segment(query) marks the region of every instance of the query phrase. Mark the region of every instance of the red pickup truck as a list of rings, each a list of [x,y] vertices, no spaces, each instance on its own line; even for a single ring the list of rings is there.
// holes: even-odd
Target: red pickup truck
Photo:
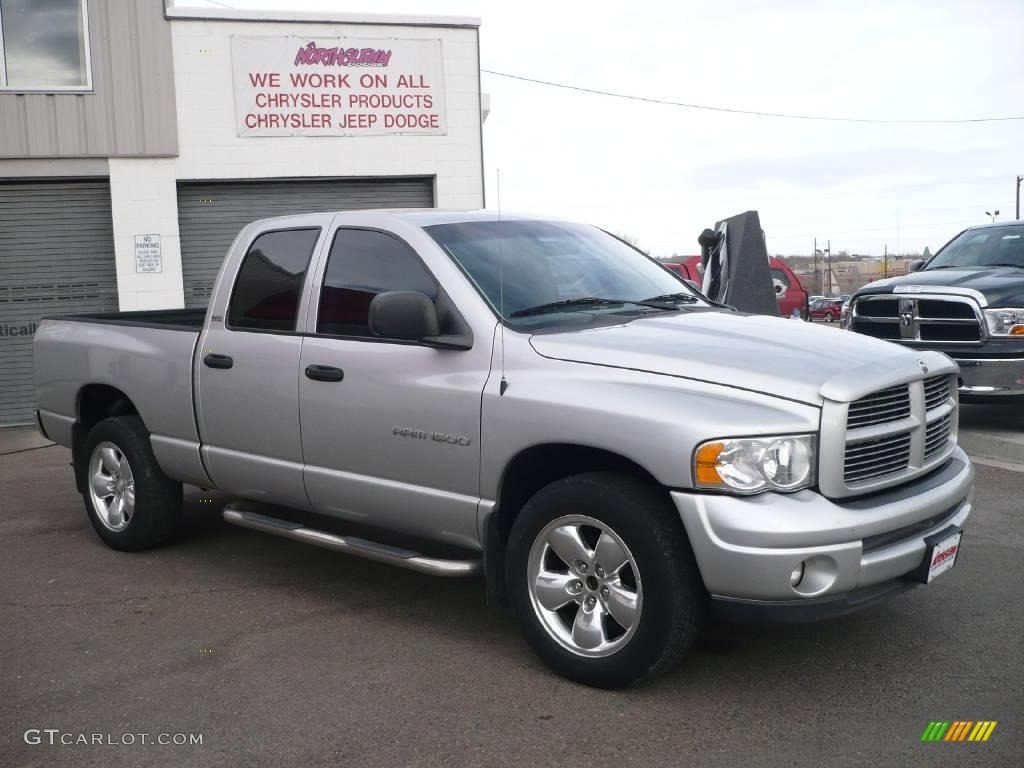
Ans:
[[[801,318],[809,321],[809,295],[805,290],[797,277],[783,260],[772,257],[769,260],[771,273],[777,297],[780,315],[784,317],[792,316],[793,309],[799,309]],[[702,260],[700,255],[687,257],[685,261],[669,262],[662,262],[664,266],[685,279],[693,281],[699,287],[702,283],[702,276],[698,268]]]

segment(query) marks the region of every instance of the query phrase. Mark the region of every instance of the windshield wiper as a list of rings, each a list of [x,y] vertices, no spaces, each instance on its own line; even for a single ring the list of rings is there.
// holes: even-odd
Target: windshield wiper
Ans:
[[[560,309],[570,309],[577,306],[581,307],[599,305],[620,305],[625,302],[617,300],[594,297],[578,297],[545,303],[511,312],[509,317],[522,317],[556,311]]]
[[[979,265],[979,266],[990,267],[1010,267],[1020,269],[1024,269],[1024,265],[1013,263],[992,263],[990,264]]]
[[[692,294],[685,292],[677,292],[673,293],[669,293],[656,296],[645,299],[644,302],[671,302],[696,303],[699,299]]]
[[[579,307],[598,306],[619,306],[627,304],[633,304],[668,311],[674,311],[678,308],[671,304],[659,303],[655,300],[637,300],[615,299],[595,297],[578,297],[541,304],[512,312],[509,316],[515,318],[541,314]]]

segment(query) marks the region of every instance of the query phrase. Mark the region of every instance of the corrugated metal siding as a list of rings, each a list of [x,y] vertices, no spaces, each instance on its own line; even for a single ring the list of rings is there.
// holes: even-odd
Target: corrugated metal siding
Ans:
[[[177,129],[170,22],[164,18],[160,0],[88,0],[93,93],[0,93],[0,157],[173,156],[178,154]]]
[[[118,307],[110,190],[107,180],[82,182],[0,183],[0,368],[3,372],[3,385],[0,389],[0,426],[31,423],[34,401],[31,334],[42,316],[87,311],[116,311]]]
[[[242,228],[257,219],[283,215],[377,208],[431,207],[433,203],[433,178],[371,179],[263,180],[239,182],[183,182],[178,184],[178,205],[185,300],[186,307],[205,306],[208,302],[217,273],[232,242]]]

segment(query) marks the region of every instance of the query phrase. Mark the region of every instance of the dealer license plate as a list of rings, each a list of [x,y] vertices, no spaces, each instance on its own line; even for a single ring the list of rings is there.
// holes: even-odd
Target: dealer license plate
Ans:
[[[929,563],[925,583],[929,583],[937,577],[953,568],[958,557],[963,531],[960,530],[936,543],[930,547]]]

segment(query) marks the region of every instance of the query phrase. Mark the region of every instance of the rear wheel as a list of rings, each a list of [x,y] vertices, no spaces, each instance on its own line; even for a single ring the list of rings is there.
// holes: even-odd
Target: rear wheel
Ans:
[[[834,321],[834,317],[832,313],[831,312],[827,312],[824,319],[826,323],[831,323]]]
[[[181,517],[182,485],[164,475],[153,454],[148,432],[138,416],[121,416],[102,420],[89,432],[81,454],[85,462],[85,504],[91,522],[98,535],[111,547],[118,550],[135,551],[157,546],[167,540],[176,532]]]
[[[674,664],[691,645],[704,618],[705,594],[682,524],[663,490],[622,474],[588,473],[559,480],[541,490],[527,503],[515,524],[509,540],[507,574],[511,601],[528,642],[537,654],[558,673],[575,681],[603,688],[627,687]]]

